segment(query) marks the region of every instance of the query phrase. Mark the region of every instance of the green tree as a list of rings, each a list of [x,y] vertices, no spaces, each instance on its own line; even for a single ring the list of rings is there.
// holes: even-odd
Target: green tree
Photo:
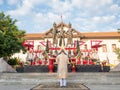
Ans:
[[[120,29],[118,29],[118,33],[120,34]],[[119,41],[120,43],[120,39],[119,37]]]
[[[46,48],[45,50],[48,54],[49,52],[49,46],[48,42],[49,44],[48,39],[46,43]]]
[[[20,50],[26,51],[23,45],[22,44],[25,39],[24,40],[25,32],[26,31],[21,30],[20,31],[16,25],[15,25],[17,21],[18,20],[13,20],[12,17],[11,19],[9,15],[6,16],[3,12],[0,12],[0,57],[2,57],[6,58],[6,60],[11,56],[16,53],[19,52],[20,52]]]
[[[76,54],[81,53],[80,50],[80,48],[79,41],[77,39],[76,51],[77,49]]]
[[[114,52],[118,55],[117,57],[119,60],[120,62],[120,48],[116,48]],[[118,29],[118,33],[120,34],[120,29]],[[119,41],[120,43],[120,38]]]
[[[117,54],[117,58],[119,59],[120,62],[120,48],[116,48],[114,52]]]

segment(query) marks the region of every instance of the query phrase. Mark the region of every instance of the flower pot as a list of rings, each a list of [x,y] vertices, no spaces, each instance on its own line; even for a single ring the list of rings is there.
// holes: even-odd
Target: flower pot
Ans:
[[[76,72],[76,68],[74,64],[72,67],[72,72]]]
[[[80,65],[81,63],[80,59],[79,61],[78,59],[77,64]]]
[[[49,64],[48,66],[50,74],[51,73],[52,73],[54,69],[54,65]]]

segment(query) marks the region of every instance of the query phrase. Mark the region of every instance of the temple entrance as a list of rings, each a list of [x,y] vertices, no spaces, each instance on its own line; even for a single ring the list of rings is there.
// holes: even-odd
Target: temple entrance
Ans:
[[[59,53],[61,49],[64,46],[65,51],[67,54],[68,55],[70,64],[69,63],[70,70],[68,70],[72,72],[89,71],[99,72],[103,70],[103,67],[106,65],[102,65],[99,60],[98,50],[101,45],[100,45],[102,41],[100,40],[91,40],[88,45],[92,45],[91,46],[88,50],[87,44],[86,46],[86,41],[84,41],[85,36],[79,33],[79,32],[72,28],[72,26],[70,23],[67,25],[62,22],[58,25],[55,23],[54,23],[52,28],[48,31],[45,34],[44,41],[40,41],[39,44],[43,46],[36,49],[35,49],[34,45],[34,41],[29,41],[31,40],[25,41],[23,45],[27,48],[28,52],[27,53],[27,59],[25,65],[26,66],[32,66],[30,67],[37,66],[41,67],[44,66],[49,66],[47,67],[50,73],[51,72],[55,72],[57,67],[56,61],[56,57]],[[80,69],[83,68],[84,70]],[[87,69],[88,67],[88,71]],[[107,71],[109,71],[108,69]]]

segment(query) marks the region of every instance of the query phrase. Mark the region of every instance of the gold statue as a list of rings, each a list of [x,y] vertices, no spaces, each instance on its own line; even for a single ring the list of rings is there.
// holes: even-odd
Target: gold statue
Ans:
[[[63,24],[61,27],[60,33],[59,37],[60,36],[59,46],[60,46],[64,45],[65,47],[65,39],[64,41],[65,35],[64,36],[65,31],[63,29]]]
[[[53,31],[52,29],[53,37],[53,45],[56,44],[57,46],[58,42],[58,29],[57,31],[56,23],[54,23],[53,26]]]
[[[69,30],[67,32],[67,46],[68,44],[72,45],[73,43],[73,29],[71,28],[71,24],[69,22]]]

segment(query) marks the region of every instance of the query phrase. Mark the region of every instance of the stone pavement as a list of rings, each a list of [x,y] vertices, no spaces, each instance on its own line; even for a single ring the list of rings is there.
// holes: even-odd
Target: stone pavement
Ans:
[[[60,87],[59,83],[51,83],[43,84],[39,84],[35,86],[32,88],[30,89],[33,90],[49,90],[47,89],[52,90],[57,90],[55,89],[60,90],[64,90],[62,89],[69,90],[90,90],[88,87],[83,84],[79,83],[69,83],[68,81],[67,86],[63,87]]]
[[[30,85],[26,84],[17,84],[13,83],[15,84],[0,84],[0,90],[30,90],[32,86],[33,88],[35,85],[34,84]],[[87,86],[91,89],[89,90],[120,90],[120,85],[93,85],[89,84],[91,85],[85,85]]]
[[[33,87],[39,84],[50,83],[50,82],[53,83],[58,83],[58,79],[56,77],[56,73],[0,73],[0,90],[29,90]],[[94,73],[88,72],[90,73],[69,73],[68,76],[69,76],[67,80],[68,82],[77,83],[82,83],[88,87],[91,89],[89,90],[120,90],[120,72],[108,72]]]

